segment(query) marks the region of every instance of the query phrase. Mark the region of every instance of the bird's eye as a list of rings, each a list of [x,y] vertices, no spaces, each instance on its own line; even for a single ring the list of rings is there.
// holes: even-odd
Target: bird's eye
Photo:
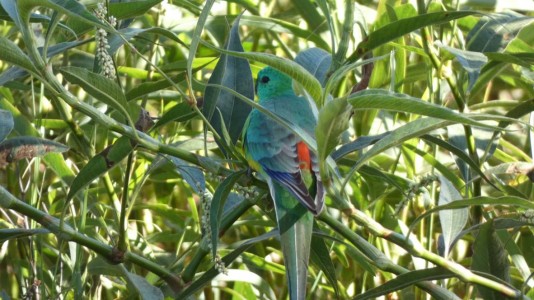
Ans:
[[[270,78],[268,76],[264,76],[261,78],[261,82],[264,83],[266,83],[270,81]]]

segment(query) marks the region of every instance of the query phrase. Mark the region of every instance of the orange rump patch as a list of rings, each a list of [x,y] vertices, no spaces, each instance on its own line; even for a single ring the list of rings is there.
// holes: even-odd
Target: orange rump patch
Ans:
[[[297,153],[299,161],[299,165],[300,169],[310,170],[311,169],[311,165],[310,152],[308,147],[305,143],[301,141],[302,142],[297,143]]]

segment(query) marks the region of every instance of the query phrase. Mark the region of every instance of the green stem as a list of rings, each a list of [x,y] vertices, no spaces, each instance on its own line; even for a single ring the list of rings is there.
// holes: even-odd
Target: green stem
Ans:
[[[359,210],[353,210],[351,217],[359,224],[363,226],[374,235],[389,241],[401,247],[413,256],[422,258],[446,269],[450,271],[463,281],[482,285],[499,292],[509,297],[518,298],[521,292],[508,286],[479,275],[475,274],[468,269],[457,263],[446,259],[438,255],[426,250],[423,246],[408,239],[402,235],[386,228]],[[394,273],[397,267],[382,253],[368,243],[362,238],[345,226],[325,213],[320,215],[319,219],[332,227],[339,232],[365,254],[374,261],[380,269]]]
[[[128,250],[128,245],[126,240],[127,232],[126,224],[128,203],[129,199],[128,194],[129,196],[128,190],[130,178],[133,162],[133,153],[128,154],[127,168],[125,174],[121,204],[120,220],[119,235],[118,250],[124,252]]]

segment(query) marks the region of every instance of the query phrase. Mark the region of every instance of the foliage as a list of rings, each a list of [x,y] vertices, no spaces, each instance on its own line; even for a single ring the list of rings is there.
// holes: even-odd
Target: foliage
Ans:
[[[417,1],[417,6],[387,1],[206,1],[141,1],[97,3],[71,0],[2,0],[1,4],[0,73],[0,290],[1,298],[83,298],[98,299],[131,298],[284,299],[288,294],[284,264],[279,244],[276,220],[266,184],[250,172],[239,137],[250,109],[258,109],[298,134],[319,156],[322,178],[328,190],[325,211],[315,219],[308,277],[308,297],[320,299],[368,299],[394,293],[402,299],[517,298],[530,299],[534,294],[534,266],[532,141],[530,131],[534,106],[534,23],[530,12],[515,13],[468,0],[460,11],[458,1]],[[317,106],[318,125],[315,138],[253,102],[253,77],[267,64],[293,77],[295,88]]]

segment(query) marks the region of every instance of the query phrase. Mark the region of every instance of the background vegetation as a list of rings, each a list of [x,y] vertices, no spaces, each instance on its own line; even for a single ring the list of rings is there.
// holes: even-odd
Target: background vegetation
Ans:
[[[2,0],[1,5],[0,70],[0,296],[4,299],[34,298],[103,299],[127,298],[160,299],[165,297],[213,299],[284,299],[288,293],[272,204],[265,185],[250,172],[241,151],[240,132],[253,103],[253,76],[267,64],[288,73],[302,92],[319,107],[319,123],[316,136],[307,138],[320,157],[322,175],[328,186],[327,209],[317,218],[308,281],[309,299],[364,299],[382,297],[407,299],[480,299],[532,298],[534,259],[531,114],[534,109],[534,27],[530,0],[523,3],[437,1],[410,3],[398,1],[270,1],[254,0],[218,1],[112,1],[99,7],[95,1],[53,0]]]

